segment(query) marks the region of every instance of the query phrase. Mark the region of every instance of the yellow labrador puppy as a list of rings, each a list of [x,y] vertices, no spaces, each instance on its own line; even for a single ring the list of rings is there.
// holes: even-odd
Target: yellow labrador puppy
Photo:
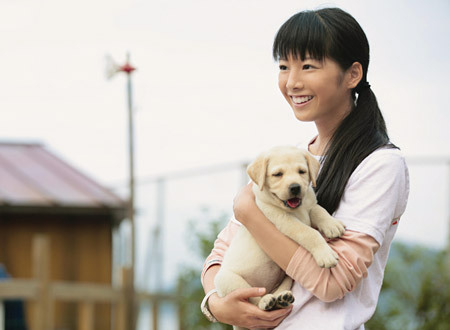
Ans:
[[[262,154],[252,163],[248,167],[247,172],[254,183],[253,188],[257,205],[269,220],[283,233],[301,245],[310,252],[320,267],[330,268],[335,266],[338,261],[338,256],[328,245],[319,231],[329,238],[341,237],[345,230],[344,224],[330,216],[327,211],[318,205],[313,188],[319,170],[320,164],[308,151],[289,146],[273,148]],[[219,296],[223,297],[237,288],[260,287],[265,287],[268,294],[262,297],[252,297],[249,301],[263,310],[268,310],[288,307],[294,300],[291,291],[292,279],[285,275],[283,270],[265,254],[245,227],[241,226],[227,251],[220,269],[215,279],[215,286],[218,291]]]

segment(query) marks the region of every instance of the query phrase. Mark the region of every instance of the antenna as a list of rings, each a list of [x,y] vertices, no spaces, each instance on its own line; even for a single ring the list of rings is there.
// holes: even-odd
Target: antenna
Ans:
[[[120,67],[114,60],[110,54],[107,54],[105,57],[106,66],[105,69],[105,73],[106,77],[108,80],[112,79],[113,76],[120,71]]]
[[[107,79],[109,80],[113,78],[118,72],[124,72],[129,75],[130,74],[137,69],[129,63],[129,58],[130,56],[128,52],[127,54],[126,61],[124,65],[120,66],[122,65],[117,64],[113,58],[109,53],[105,57],[106,66],[105,67],[105,74]]]
[[[135,270],[135,201],[134,156],[134,135],[133,114],[132,91],[131,73],[137,69],[130,64],[130,56],[127,52],[125,65],[117,65],[110,55],[106,55],[106,75],[107,79],[113,78],[117,73],[122,72],[126,73],[127,77],[127,94],[128,116],[128,138],[129,160],[129,189],[128,212],[128,219],[130,222],[131,231],[130,236],[131,266],[131,281],[130,286],[132,291],[129,297],[128,296],[127,306],[130,310],[131,316],[127,322],[127,329],[135,329],[137,313],[136,309],[134,293],[135,283],[134,284]]]

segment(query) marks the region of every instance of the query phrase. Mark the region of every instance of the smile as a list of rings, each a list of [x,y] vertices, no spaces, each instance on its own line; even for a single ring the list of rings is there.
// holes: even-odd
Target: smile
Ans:
[[[313,96],[291,96],[291,98],[294,104],[298,105],[306,103],[313,99]]]
[[[295,209],[302,205],[302,199],[298,197],[294,197],[290,199],[286,200],[283,200],[279,198],[276,194],[272,193],[273,196],[284,204],[284,206],[291,209]]]
[[[302,200],[300,198],[297,197],[289,199],[285,201],[282,202],[284,203],[286,207],[288,207],[292,209],[295,209],[301,205]]]

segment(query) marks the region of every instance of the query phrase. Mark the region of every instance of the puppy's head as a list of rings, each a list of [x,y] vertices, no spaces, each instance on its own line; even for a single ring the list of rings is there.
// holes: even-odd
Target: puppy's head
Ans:
[[[262,154],[253,162],[247,167],[247,173],[252,180],[266,196],[270,197],[272,202],[279,206],[291,209],[295,209],[300,206],[311,181],[314,188],[320,165],[318,161],[307,151],[294,147],[276,147]]]

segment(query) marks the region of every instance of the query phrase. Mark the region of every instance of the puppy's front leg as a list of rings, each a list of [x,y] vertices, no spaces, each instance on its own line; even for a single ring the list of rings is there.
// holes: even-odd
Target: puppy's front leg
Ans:
[[[320,231],[328,238],[335,238],[340,237],[344,234],[345,230],[345,225],[340,221],[332,217],[324,208],[317,204],[311,208],[310,213],[310,218],[312,226]]]
[[[323,268],[330,268],[336,266],[338,259],[338,255],[332,250],[318,231],[292,217],[289,222],[289,226],[284,226],[281,230],[284,234],[292,239],[301,245],[312,254],[318,265]]]

